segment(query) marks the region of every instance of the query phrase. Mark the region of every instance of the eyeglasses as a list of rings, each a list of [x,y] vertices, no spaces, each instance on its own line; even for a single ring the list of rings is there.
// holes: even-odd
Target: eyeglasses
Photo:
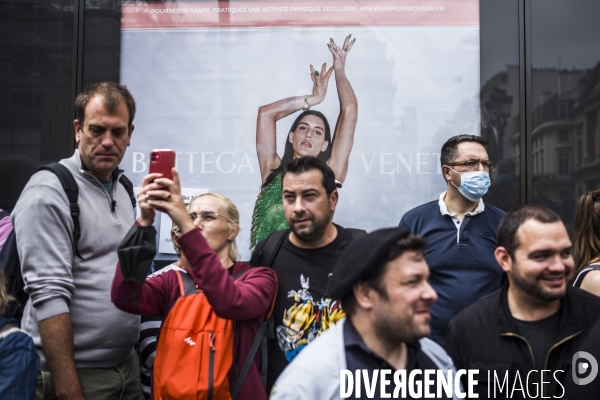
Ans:
[[[226,219],[227,221],[227,218],[213,211],[203,211],[199,213],[192,212],[188,213],[193,222],[194,221],[199,218],[201,222],[211,222],[216,220],[220,217]]]
[[[468,168],[468,169],[472,169],[476,168],[480,163],[485,170],[489,170],[493,169],[494,165],[493,162],[489,161],[471,160],[467,160],[465,161],[458,161],[451,163],[446,164],[446,165],[451,166],[464,166]]]

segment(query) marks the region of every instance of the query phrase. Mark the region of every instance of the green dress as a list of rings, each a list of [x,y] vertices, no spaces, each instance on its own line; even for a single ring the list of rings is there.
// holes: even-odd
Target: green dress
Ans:
[[[251,247],[254,248],[259,241],[264,239],[275,231],[289,228],[284,211],[282,199],[282,175],[280,172],[261,192],[257,198],[255,205],[252,222],[251,235]]]

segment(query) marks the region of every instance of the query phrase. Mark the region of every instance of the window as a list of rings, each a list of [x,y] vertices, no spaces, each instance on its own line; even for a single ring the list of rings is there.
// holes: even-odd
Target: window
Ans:
[[[576,126],[576,136],[577,144],[576,151],[577,153],[576,158],[578,165],[581,165],[583,161],[583,127],[581,124]]]
[[[568,112],[567,105],[563,104],[560,104],[559,107],[559,117],[560,119],[564,119],[568,118]]]
[[[567,152],[561,152],[558,154],[559,162],[559,174],[562,175],[567,175],[569,172],[569,157]]]
[[[569,131],[567,130],[560,130],[559,133],[558,138],[560,142],[567,142],[569,138]]]

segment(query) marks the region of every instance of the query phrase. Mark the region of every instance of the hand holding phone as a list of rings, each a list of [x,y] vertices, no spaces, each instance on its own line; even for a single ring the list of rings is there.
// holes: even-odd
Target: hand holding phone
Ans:
[[[150,155],[150,164],[149,173],[159,173],[163,175],[163,177],[168,179],[173,180],[172,170],[175,166],[175,151],[171,149],[160,149],[156,150],[153,150]]]

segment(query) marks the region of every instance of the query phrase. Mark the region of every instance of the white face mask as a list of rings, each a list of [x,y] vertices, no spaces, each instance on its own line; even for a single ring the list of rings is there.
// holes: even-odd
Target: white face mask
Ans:
[[[479,201],[487,191],[491,184],[491,180],[487,171],[476,171],[458,172],[451,168],[452,171],[461,175],[461,184],[459,188],[451,181],[452,185],[456,187],[461,194],[470,201],[475,202]]]

